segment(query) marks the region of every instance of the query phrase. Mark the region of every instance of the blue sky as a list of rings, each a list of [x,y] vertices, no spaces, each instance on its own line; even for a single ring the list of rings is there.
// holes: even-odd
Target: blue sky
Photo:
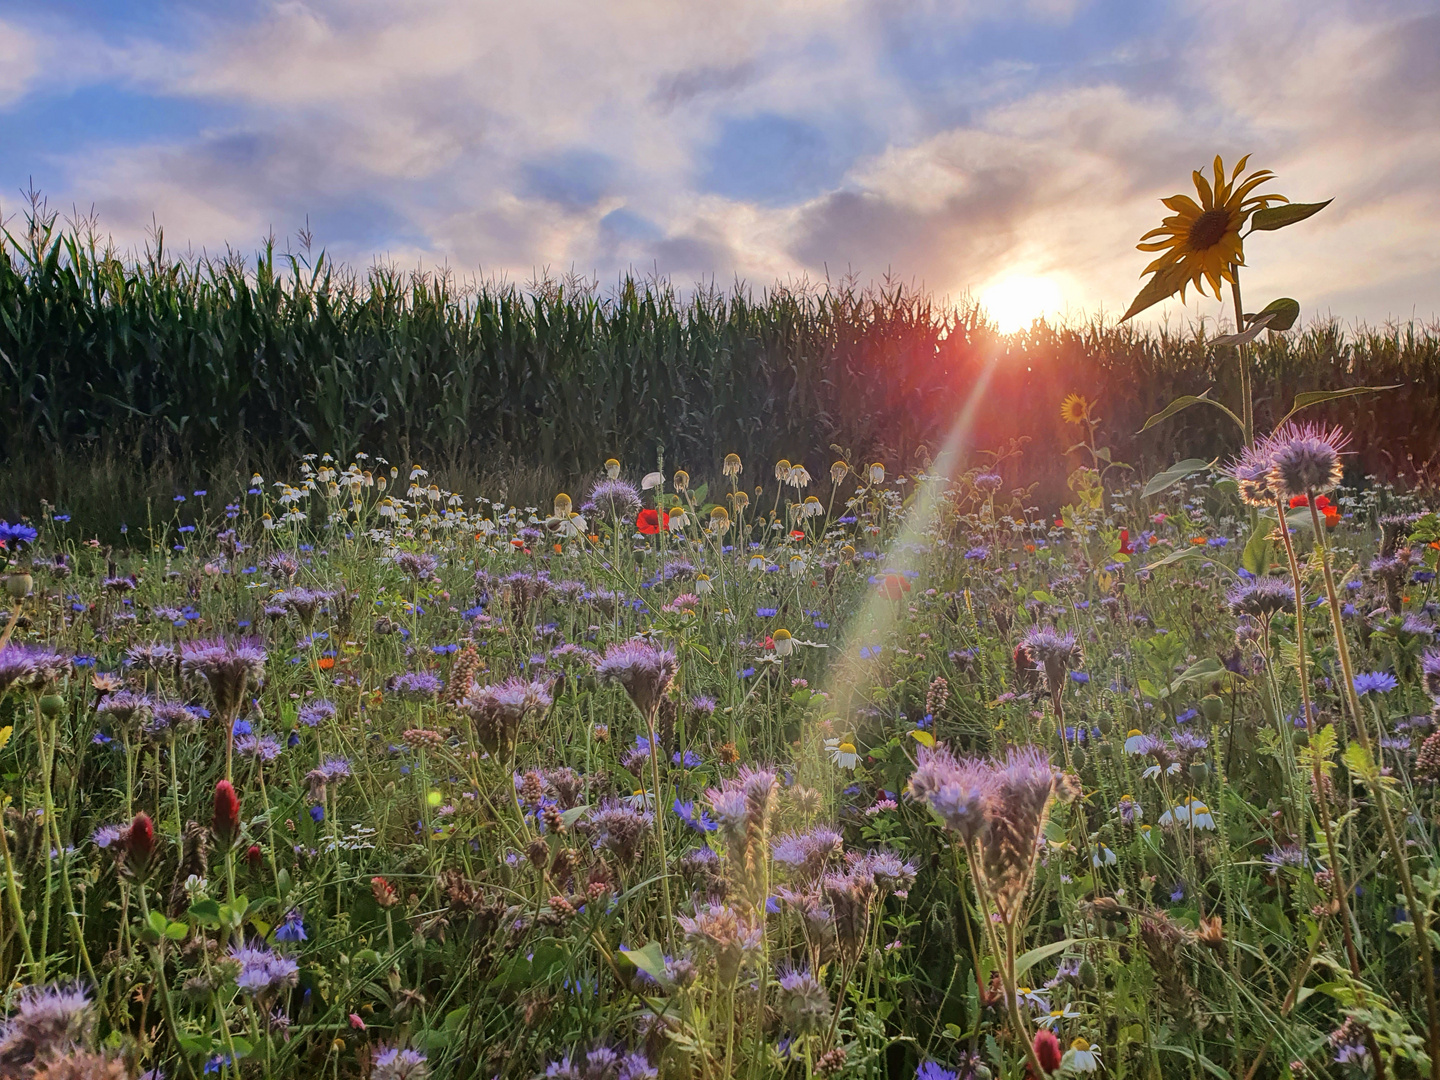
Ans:
[[[269,233],[292,245],[305,224],[332,255],[362,267],[376,260],[520,282],[572,272],[610,283],[627,270],[726,285],[894,276],[951,296],[979,294],[1017,320],[1042,309],[1073,318],[1125,309],[1146,260],[1133,243],[1164,214],[1157,199],[1190,188],[1190,170],[1249,152],[1295,200],[1337,199],[1313,221],[1247,245],[1246,298],[1295,295],[1307,311],[1372,322],[1437,315],[1440,296],[1440,12],[1433,2],[1085,0],[722,0],[709,4],[655,0],[464,2],[460,0],[0,1],[0,216],[14,218],[32,181],[59,211],[93,211],[121,248],[135,250],[159,223],[170,247],[250,251]],[[1220,316],[1217,300],[1156,308],[1155,320]]]

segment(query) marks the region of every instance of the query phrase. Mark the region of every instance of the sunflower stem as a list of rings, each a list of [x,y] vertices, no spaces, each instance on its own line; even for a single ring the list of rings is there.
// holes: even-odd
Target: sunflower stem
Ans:
[[[1250,369],[1250,347],[1248,343],[1239,345],[1241,391],[1242,403],[1242,423],[1244,442],[1247,448],[1254,445],[1254,421]],[[1239,279],[1239,264],[1232,264],[1230,270],[1232,293],[1236,322],[1236,333],[1244,332],[1245,326]]]

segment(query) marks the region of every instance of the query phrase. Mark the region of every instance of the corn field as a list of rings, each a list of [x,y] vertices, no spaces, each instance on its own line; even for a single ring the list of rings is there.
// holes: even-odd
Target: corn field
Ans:
[[[2,498],[13,509],[98,455],[111,454],[147,470],[170,458],[196,482],[223,463],[238,473],[320,447],[346,460],[359,446],[386,446],[399,456],[451,463],[482,458],[541,464],[573,476],[623,447],[701,466],[732,451],[821,462],[837,445],[856,455],[913,464],[935,450],[986,369],[991,374],[972,440],[978,448],[999,447],[1023,433],[1042,502],[1063,497],[1068,439],[1054,406],[1054,388],[1073,389],[1095,401],[1116,458],[1146,468],[1189,455],[1217,456],[1236,447],[1209,409],[1192,410],[1138,437],[1145,419],[1181,393],[1233,400],[1238,391],[1234,349],[1207,347],[1207,328],[1148,331],[1097,321],[1001,336],[973,303],[952,305],[905,285],[679,291],[669,283],[626,278],[607,294],[587,281],[462,285],[454,277],[375,266],[363,275],[310,253],[283,254],[268,240],[255,258],[176,257],[159,236],[141,256],[126,262],[85,223],[65,225],[38,209],[0,240],[0,416],[9,475]],[[1412,324],[1375,331],[1322,321],[1256,346],[1256,410],[1261,425],[1279,418],[1297,392],[1353,385],[1403,385],[1403,390],[1346,403],[1357,436],[1350,474],[1427,482],[1440,448],[1440,329]]]

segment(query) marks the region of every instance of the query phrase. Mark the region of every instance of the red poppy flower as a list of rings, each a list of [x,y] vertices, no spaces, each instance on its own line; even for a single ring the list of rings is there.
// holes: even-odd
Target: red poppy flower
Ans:
[[[1119,552],[1128,556],[1135,553],[1133,547],[1130,542],[1130,538],[1128,529],[1122,529],[1120,532],[1120,541]]]
[[[899,601],[905,592],[911,592],[911,586],[908,580],[896,574],[886,574],[880,585],[880,591],[889,599]]]
[[[637,531],[644,535],[657,535],[663,528],[668,530],[669,520],[668,513],[652,509],[643,509],[637,514],[636,525]]]
[[[788,535],[793,539],[802,539],[806,536],[803,530],[792,530]]]

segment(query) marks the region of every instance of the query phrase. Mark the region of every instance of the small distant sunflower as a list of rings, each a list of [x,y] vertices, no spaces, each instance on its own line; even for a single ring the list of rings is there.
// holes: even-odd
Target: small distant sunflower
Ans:
[[[1072,392],[1063,399],[1061,407],[1061,414],[1062,420],[1068,423],[1078,425],[1088,420],[1090,404],[1083,396]]]
[[[1243,243],[1240,233],[1252,213],[1273,204],[1290,201],[1280,194],[1251,195],[1255,189],[1275,178],[1271,170],[1258,170],[1240,179],[1250,156],[1242,157],[1227,178],[1222,159],[1217,154],[1213,164],[1213,182],[1197,170],[1192,174],[1199,201],[1180,193],[1161,202],[1175,213],[1163,219],[1161,226],[1146,233],[1137,246],[1140,251],[1162,252],[1141,274],[1155,273],[1171,295],[1178,290],[1183,300],[1186,287],[1192,284],[1203,293],[1207,281],[1218,298],[1222,282],[1233,281],[1233,268],[1244,265]]]

